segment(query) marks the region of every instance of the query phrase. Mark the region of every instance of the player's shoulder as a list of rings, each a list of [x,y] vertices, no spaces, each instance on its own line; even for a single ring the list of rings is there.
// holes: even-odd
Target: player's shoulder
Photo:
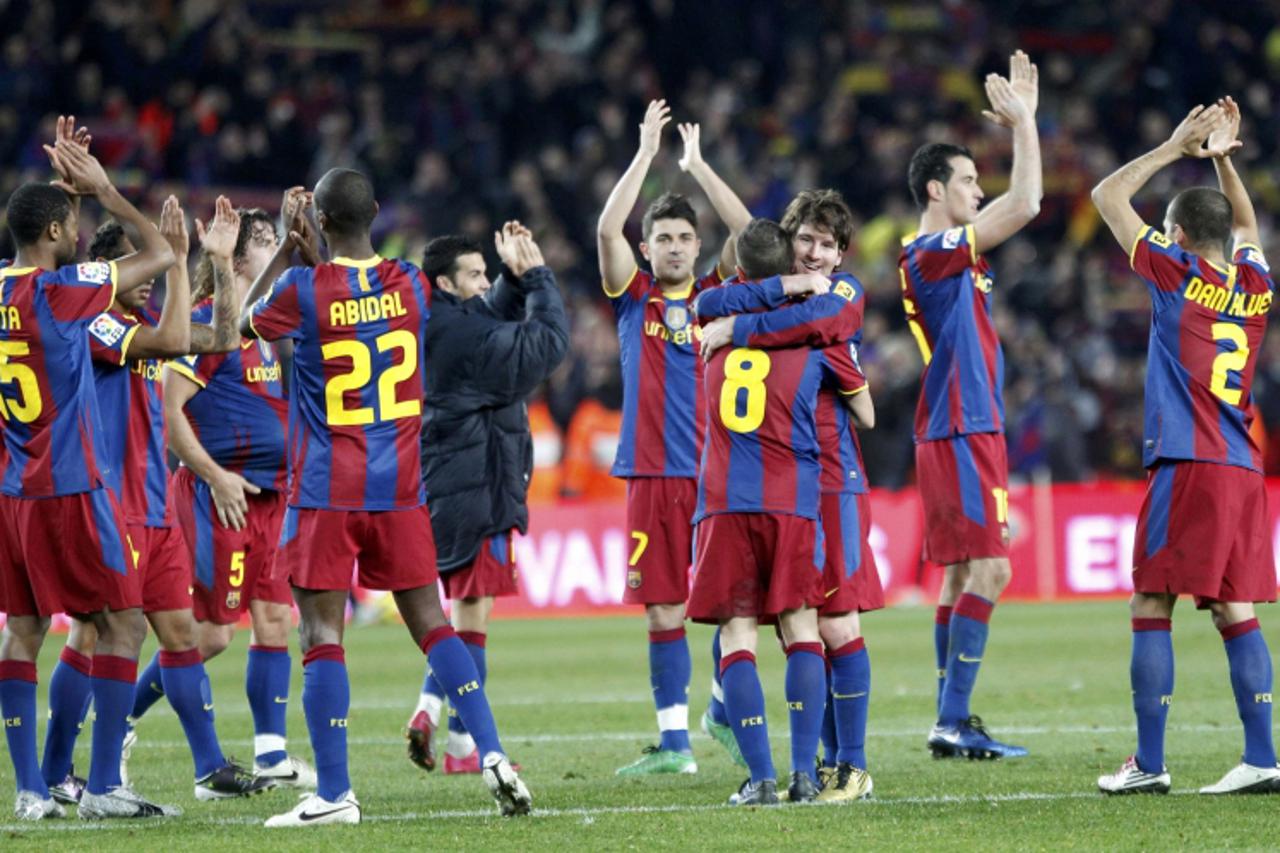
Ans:
[[[1234,249],[1232,260],[1240,269],[1254,272],[1269,278],[1271,274],[1269,264],[1261,247],[1253,243],[1240,243]]]

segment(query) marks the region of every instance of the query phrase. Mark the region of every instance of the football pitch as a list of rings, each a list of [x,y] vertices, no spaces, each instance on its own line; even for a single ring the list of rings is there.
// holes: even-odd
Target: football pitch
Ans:
[[[352,781],[364,811],[363,825],[267,831],[261,820],[292,807],[296,793],[282,788],[250,799],[198,804],[192,796],[192,768],[175,714],[162,702],[141,723],[130,774],[142,794],[186,809],[183,817],[145,822],[83,823],[73,817],[33,826],[0,817],[0,849],[129,850],[508,849],[989,849],[1151,849],[1161,847],[1272,848],[1279,797],[1206,798],[1194,793],[1239,762],[1242,740],[1220,639],[1206,617],[1183,602],[1175,619],[1177,677],[1166,756],[1175,786],[1172,795],[1105,799],[1094,790],[1096,776],[1114,770],[1135,745],[1128,684],[1129,626],[1124,601],[1098,603],[1002,606],[997,609],[973,705],[997,737],[1029,747],[1030,757],[1005,762],[935,761],[924,747],[935,698],[931,608],[911,607],[871,614],[863,622],[874,667],[868,755],[875,799],[844,805],[737,809],[723,804],[746,776],[711,739],[694,734],[698,775],[619,779],[613,772],[656,739],[643,617],[496,621],[488,645],[490,696],[506,747],[533,792],[535,813],[524,819],[501,819],[479,777],[426,774],[408,762],[401,733],[420,688],[423,661],[401,626],[351,627],[345,641],[353,688],[349,727]],[[224,751],[242,758],[251,756],[251,720],[243,692],[244,631],[229,652],[209,663]],[[779,775],[789,767],[782,655],[766,634],[759,657]],[[698,625],[689,630],[695,670],[689,705],[694,729],[709,696],[709,630]],[[296,640],[288,735],[293,750],[309,759]],[[41,663],[41,706],[62,637],[51,636]],[[6,813],[13,794],[12,769],[5,760],[0,775]],[[1273,608],[1260,613],[1273,650],[1277,645]],[[87,771],[88,732],[76,752],[76,768]]]

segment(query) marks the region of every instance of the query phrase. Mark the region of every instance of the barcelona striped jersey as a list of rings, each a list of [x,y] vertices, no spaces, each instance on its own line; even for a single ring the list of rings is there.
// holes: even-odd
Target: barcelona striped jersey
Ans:
[[[0,415],[7,458],[0,492],[13,497],[49,497],[87,492],[104,485],[103,477],[110,475],[86,329],[113,304],[117,270],[112,262],[69,265],[55,271],[9,267],[0,270]]]
[[[288,430],[290,507],[360,511],[395,510],[419,506],[426,500],[421,474],[419,441],[424,384],[425,326],[429,316],[431,291],[423,273],[410,262],[376,257],[366,260],[336,259],[313,268],[292,266],[250,310],[254,333],[267,340],[291,338],[295,343]]]
[[[139,328],[156,326],[156,320],[143,308],[133,314],[112,310],[99,315],[89,326],[89,342],[104,433],[105,458],[112,475],[108,480],[119,496],[126,523],[156,527],[170,527],[172,519],[166,508],[168,474],[161,374],[163,363],[157,359],[130,359],[127,351]]]
[[[1153,302],[1145,386],[1144,465],[1149,467],[1162,460],[1192,460],[1237,466],[1262,472],[1261,452],[1249,431],[1253,418],[1251,388],[1275,286],[1261,248],[1251,244],[1237,244],[1231,264],[1224,268],[1179,247],[1159,232],[1145,225],[1136,237],[1130,255],[1131,267],[1146,283]]]
[[[698,293],[722,280],[716,270],[700,279],[691,279],[685,289],[665,294],[651,273],[637,269],[622,292],[609,298],[617,319],[623,391],[622,429],[611,475],[618,477],[651,476],[696,478],[705,425],[701,398],[703,365],[699,352],[700,333],[689,306]]]
[[[991,316],[990,293],[994,282],[986,260],[977,254],[972,224],[934,233],[906,238],[899,262],[903,305],[909,327],[919,346],[924,363],[921,390],[915,418],[914,435],[916,443],[978,433],[1004,432],[1003,397],[1004,357]]]
[[[195,354],[168,362],[168,368],[194,383],[199,389],[186,403],[184,411],[201,445],[218,465],[241,476],[260,488],[283,492],[287,484],[286,434],[288,411],[281,366],[274,345],[264,340],[245,338],[232,352]],[[213,300],[205,300],[193,309],[192,324],[211,324],[213,319]]]

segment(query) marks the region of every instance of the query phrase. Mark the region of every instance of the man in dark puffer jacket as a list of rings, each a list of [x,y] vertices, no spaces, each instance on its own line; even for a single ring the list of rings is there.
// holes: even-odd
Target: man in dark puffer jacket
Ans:
[[[496,596],[517,594],[512,534],[527,530],[526,494],[532,467],[532,447],[525,398],[557,367],[568,349],[567,317],[556,282],[527,228],[510,221],[494,238],[504,272],[490,286],[480,243],[468,237],[446,236],[432,240],[426,247],[422,268],[433,284],[431,314],[427,328],[426,390],[422,436],[422,465],[437,550],[437,563],[452,610],[452,623],[474,658],[483,684],[485,677],[485,645],[488,617]],[[406,731],[411,760],[428,771],[436,765],[432,739],[442,711],[444,690],[428,670],[417,707]],[[479,758],[474,741],[451,710],[444,768],[445,773],[479,773]]]

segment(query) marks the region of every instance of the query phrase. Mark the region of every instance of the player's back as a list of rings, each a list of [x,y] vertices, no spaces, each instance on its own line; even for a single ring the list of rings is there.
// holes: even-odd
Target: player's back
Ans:
[[[420,269],[407,262],[376,257],[358,262],[340,258],[313,268],[295,267],[286,271],[254,310],[253,327],[264,338],[292,337],[295,342],[289,430],[290,506],[352,510],[393,510],[421,505],[424,499],[419,457],[421,401],[424,391],[425,324],[429,314],[430,290]]]
[[[1144,463],[1149,466],[1160,459],[1198,460],[1262,470],[1261,453],[1251,434],[1251,388],[1275,287],[1261,249],[1249,244],[1237,245],[1232,263],[1224,268],[1179,247],[1155,230],[1144,228],[1135,242],[1131,256],[1132,267],[1146,281],[1153,300],[1145,394]]]
[[[0,270],[0,415],[8,459],[0,491],[10,496],[47,497],[79,493],[102,486],[105,463],[86,325],[109,306],[114,296],[114,264],[94,263],[68,266],[55,271],[9,267]]]

